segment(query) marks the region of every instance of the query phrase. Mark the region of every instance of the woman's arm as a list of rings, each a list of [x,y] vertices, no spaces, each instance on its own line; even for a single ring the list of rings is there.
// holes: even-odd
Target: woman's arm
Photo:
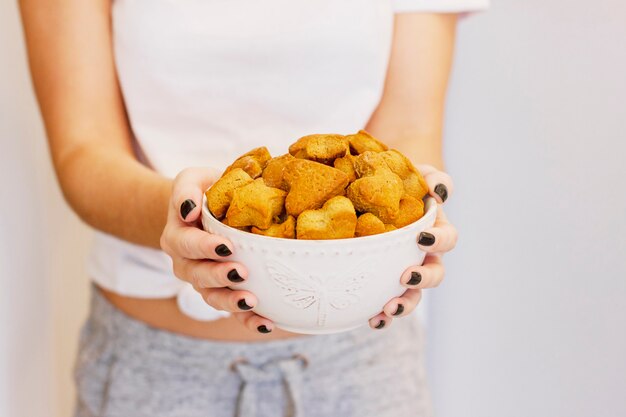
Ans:
[[[82,219],[94,227],[132,242],[163,249],[172,257],[175,275],[192,284],[212,307],[236,313],[245,312],[256,305],[257,299],[250,292],[223,288],[230,284],[247,279],[247,269],[229,259],[234,247],[227,239],[201,231],[194,224],[199,216],[203,192],[214,179],[208,169],[188,169],[180,173],[174,181],[164,178],[139,163],[133,153],[131,132],[126,115],[113,61],[110,16],[111,0],[20,0],[32,76],[48,136],[55,169],[66,199]],[[252,330],[264,333],[272,329],[271,321],[256,315],[247,314],[240,319]]]
[[[33,82],[46,129],[54,165],[64,196],[73,209],[85,222],[98,229],[132,242],[159,248],[160,236],[165,223],[172,181],[157,174],[137,161],[132,150],[131,134],[114,66],[111,36],[110,0],[20,0],[20,4]]]
[[[366,128],[375,136],[379,137],[408,156],[413,162],[430,165],[443,170],[442,145],[442,131],[446,92],[452,58],[457,18],[455,14],[431,14],[411,13],[396,15],[394,38],[384,92],[380,103]],[[387,327],[394,318],[406,316],[412,312],[421,300],[421,290],[438,286],[444,278],[444,269],[440,255],[453,249],[457,240],[457,231],[448,221],[440,205],[434,227],[421,232],[417,239],[420,249],[428,253],[423,264],[407,268],[400,279],[401,284],[407,288],[404,294],[389,301],[379,314],[369,319],[369,326],[378,329]],[[427,165],[418,165],[429,186],[431,196],[442,204],[452,191],[452,181],[448,175]]]
[[[444,166],[442,155],[442,134],[446,92],[453,54],[457,14],[404,13],[396,15],[392,49],[383,96],[379,105],[366,127],[374,136],[382,138],[391,145],[404,153],[414,162],[432,165],[441,170]]]

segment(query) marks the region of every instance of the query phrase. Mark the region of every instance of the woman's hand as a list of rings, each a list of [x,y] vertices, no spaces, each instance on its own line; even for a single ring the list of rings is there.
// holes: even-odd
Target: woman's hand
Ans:
[[[177,277],[191,284],[202,296],[206,303],[217,309],[234,313],[241,322],[252,331],[268,334],[273,328],[272,322],[249,311],[257,305],[257,298],[248,291],[229,289],[229,285],[245,282],[248,276],[248,271],[243,265],[229,260],[233,252],[233,245],[227,238],[208,233],[201,229],[201,216],[204,191],[219,178],[219,174],[211,169],[201,168],[190,168],[183,171],[174,179],[168,212],[167,222],[160,239],[161,248],[173,259],[173,271]]]
[[[453,191],[453,184],[449,175],[429,165],[417,165],[418,169],[423,175],[428,184],[431,196],[435,198],[438,203],[436,220],[433,227],[422,232],[417,238],[417,243],[421,250],[427,252],[423,265],[410,267],[406,269],[399,280],[407,289],[402,295],[391,300],[383,307],[383,311],[368,321],[371,328],[381,329],[390,325],[393,318],[406,316],[414,310],[421,298],[421,290],[425,288],[434,288],[440,284],[444,276],[444,268],[441,260],[441,256],[455,247],[458,235],[455,227],[449,223],[443,210],[442,205]]]

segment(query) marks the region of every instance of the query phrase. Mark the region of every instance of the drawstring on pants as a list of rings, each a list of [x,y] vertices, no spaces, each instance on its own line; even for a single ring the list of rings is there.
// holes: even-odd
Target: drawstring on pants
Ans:
[[[285,417],[304,417],[301,402],[301,391],[302,371],[308,366],[308,362],[304,356],[300,355],[295,355],[289,358],[273,360],[260,366],[254,366],[244,359],[233,362],[231,366],[232,370],[238,373],[242,380],[242,385],[237,400],[237,410],[236,417],[255,417],[257,405],[257,394],[258,384],[264,382],[274,382],[282,380],[286,388],[291,405],[288,409],[288,415]]]

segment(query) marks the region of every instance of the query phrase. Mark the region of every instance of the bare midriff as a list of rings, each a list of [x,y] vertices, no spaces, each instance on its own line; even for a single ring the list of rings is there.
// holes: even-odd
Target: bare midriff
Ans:
[[[298,337],[302,335],[281,330],[275,327],[269,335],[251,331],[233,316],[211,321],[199,321],[191,318],[180,311],[175,298],[155,299],[145,299],[126,297],[97,287],[104,297],[113,305],[125,314],[150,326],[171,332],[191,337],[204,339],[228,341],[261,341],[274,340]]]

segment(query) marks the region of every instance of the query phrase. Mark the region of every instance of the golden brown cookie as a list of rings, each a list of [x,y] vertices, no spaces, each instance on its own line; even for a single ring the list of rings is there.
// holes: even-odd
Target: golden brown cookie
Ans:
[[[234,189],[244,186],[252,182],[253,180],[245,171],[240,168],[235,168],[224,175],[205,193],[207,198],[208,208],[216,219],[222,219],[226,213],[232,199],[232,193]]]
[[[228,224],[234,227],[255,226],[260,229],[268,229],[272,224],[275,217],[279,216],[283,209],[286,193],[285,191],[265,185],[263,178],[258,178],[252,182],[234,190],[232,200],[227,212],[226,217]]]
[[[289,153],[298,158],[307,159],[329,165],[332,165],[335,159],[345,156],[349,151],[349,144],[347,140],[343,135],[333,134],[316,134],[303,137],[289,147]]]
[[[281,189],[285,191],[289,191],[287,185],[284,181],[284,170],[287,163],[295,159],[291,154],[286,154],[281,156],[273,158],[269,161],[263,171],[262,176],[267,186]]]
[[[375,215],[385,223],[393,223],[399,212],[399,204],[401,199],[405,193],[403,183],[400,177],[387,168],[381,168],[376,171],[374,175],[362,177],[353,182],[347,189],[347,196],[353,203],[356,209],[361,212],[369,212]]]
[[[416,221],[421,218],[424,214],[424,204],[421,199],[417,199],[409,195],[405,195],[400,202],[400,208],[399,213],[394,222],[393,225],[398,228],[401,228]]]
[[[403,182],[406,194],[421,200],[424,196],[428,194],[429,190],[428,185],[422,175],[416,169],[416,172],[410,174],[405,178]]]
[[[296,158],[298,154],[301,153],[301,159],[302,157],[304,160],[304,156],[306,152],[306,144],[307,144],[311,137],[315,136],[317,135],[308,135],[300,138],[295,142],[290,145],[288,149],[289,153]]]
[[[314,239],[318,240],[325,239],[333,239],[350,238],[354,237],[355,230],[357,222],[357,216],[353,205],[348,198],[341,196],[337,196],[328,200],[321,209],[315,210],[307,210],[301,213],[297,220],[296,233],[298,239]]]
[[[382,167],[386,167],[399,176],[403,180],[413,173],[417,173],[418,172],[409,159],[396,150],[389,150],[382,152],[377,152],[367,151],[355,157],[355,169],[359,177],[371,175],[378,169]]]
[[[428,192],[428,186],[425,180],[421,174],[410,161],[410,160],[396,150],[391,150],[380,153],[381,156],[391,170],[403,179],[406,193],[411,196],[417,199],[422,199]]]
[[[349,153],[349,145],[347,140],[342,135],[328,135],[324,136],[319,136],[311,138],[306,145],[306,152],[308,159],[329,165],[332,165],[335,159],[342,157]]]
[[[334,167],[342,171],[347,174],[350,183],[357,179],[355,168],[355,157],[348,153],[345,157],[335,159],[333,163]]]
[[[381,142],[372,136],[364,130],[361,130],[355,134],[345,136],[349,142],[350,146],[350,150],[352,154],[357,155],[367,151],[380,152],[387,150],[388,148],[385,144]]]
[[[286,220],[281,223],[274,223],[267,229],[262,230],[256,227],[251,227],[251,232],[257,234],[274,237],[290,239],[295,239],[296,235],[296,219],[292,216],[287,216]]]
[[[251,231],[251,227],[250,226],[246,226],[240,227],[230,225],[227,218],[222,219],[222,223],[228,226],[242,231],[249,232]]]
[[[348,183],[348,176],[343,172],[339,170],[320,163],[303,159],[295,159],[287,164],[284,171],[284,179],[289,188],[289,191],[285,201],[285,206],[287,213],[296,217],[305,210],[320,208],[326,201],[335,196],[342,194]]]
[[[302,149],[298,151],[293,155],[295,158],[304,159],[308,159],[308,156],[305,149]]]
[[[247,172],[254,180],[261,175],[267,163],[271,159],[271,155],[266,147],[260,147],[254,149],[238,158],[236,161],[225,170],[223,175],[236,168],[240,168]]]
[[[404,179],[412,173],[418,172],[413,165],[410,160],[401,153],[394,149],[379,153],[383,160],[389,168],[393,172],[399,176]]]
[[[357,176],[357,178],[374,175],[375,171],[379,169],[383,168],[387,169],[388,167],[385,161],[382,156],[382,153],[370,151],[366,151],[359,155],[353,157],[355,171]]]
[[[386,231],[385,224],[372,213],[365,213],[358,217],[357,222],[355,233],[356,237],[373,235],[383,233]]]
[[[406,157],[396,150],[391,150],[383,152],[375,152],[367,151],[354,158],[354,166],[358,177],[368,176],[372,175],[378,169],[382,167],[387,167],[394,173],[400,177],[403,181],[406,193],[418,199],[422,199],[428,192],[428,185],[420,173]]]

